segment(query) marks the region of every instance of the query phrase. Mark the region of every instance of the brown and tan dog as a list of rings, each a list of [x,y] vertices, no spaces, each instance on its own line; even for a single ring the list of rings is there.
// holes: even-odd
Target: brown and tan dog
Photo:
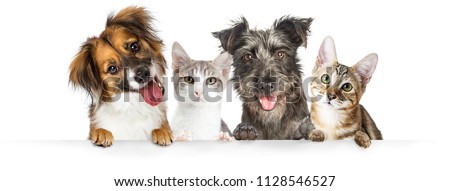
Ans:
[[[162,53],[163,42],[156,36],[151,24],[152,18],[142,7],[128,7],[113,15],[108,17],[105,30],[97,37],[88,38],[70,65],[70,82],[76,87],[80,87],[87,91],[92,99],[90,110],[90,132],[89,139],[96,145],[107,147],[113,144],[114,140],[151,140],[155,143],[164,146],[170,145],[173,139],[172,132],[168,123],[166,113],[166,105],[162,102],[164,97],[163,76],[165,75],[166,63]]]

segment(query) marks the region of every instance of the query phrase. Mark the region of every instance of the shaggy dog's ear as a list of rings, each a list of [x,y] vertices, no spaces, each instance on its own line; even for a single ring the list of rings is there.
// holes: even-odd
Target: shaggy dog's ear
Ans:
[[[220,31],[214,32],[212,33],[214,37],[219,39],[221,43],[221,47],[226,51],[232,55],[233,55],[237,48],[243,45],[244,41],[239,41],[238,39],[249,30],[249,28],[247,20],[243,17],[242,16],[240,21],[235,21],[233,26],[230,28]]]
[[[273,26],[274,30],[277,30],[282,32],[287,35],[287,36],[290,40],[290,42],[294,43],[297,47],[300,46],[307,47],[307,37],[310,33],[310,29],[309,28],[313,20],[312,18],[301,18],[288,16],[284,16],[274,22]]]

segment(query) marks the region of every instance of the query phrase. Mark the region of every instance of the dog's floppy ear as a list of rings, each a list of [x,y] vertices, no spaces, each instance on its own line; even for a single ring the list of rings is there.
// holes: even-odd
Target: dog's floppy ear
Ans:
[[[307,47],[307,36],[309,35],[310,31],[310,26],[313,20],[313,18],[302,18],[287,16],[285,16],[275,21],[273,26],[275,30],[277,30],[281,31],[287,35],[291,42],[293,42],[296,46],[300,46]]]
[[[136,27],[140,27],[144,30],[147,28],[151,27],[150,24],[152,18],[150,16],[145,9],[146,8],[135,6],[131,6],[125,8],[121,10],[116,14],[111,14],[109,15],[107,20],[106,27],[108,27],[116,24],[123,25],[133,25]]]
[[[142,37],[151,42],[156,42],[161,43],[162,41],[155,35],[155,31],[151,24],[152,18],[148,12],[144,8],[135,6],[131,6],[126,8],[125,8],[120,11],[115,15],[111,14],[109,16],[106,23],[106,27],[110,27],[114,25],[119,25],[125,27],[130,30],[135,34],[142,35]]]
[[[100,81],[100,77],[98,73],[98,69],[94,61],[92,54],[95,38],[90,38],[83,44],[79,53],[75,57],[72,62],[70,66],[70,72],[69,79],[71,84],[75,87],[80,87],[85,89],[92,98],[93,95],[93,91],[99,89]]]
[[[236,21],[232,27],[221,31],[214,32],[212,33],[214,37],[219,39],[221,43],[221,47],[226,51],[232,55],[233,55],[235,50],[242,45],[243,41],[237,41],[244,33],[248,31],[249,28],[247,20],[243,17],[241,17],[241,21]]]

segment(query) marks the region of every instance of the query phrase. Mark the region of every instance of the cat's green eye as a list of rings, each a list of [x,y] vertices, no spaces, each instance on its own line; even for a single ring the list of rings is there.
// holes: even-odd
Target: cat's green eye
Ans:
[[[217,78],[211,77],[212,78],[208,78],[206,81],[207,84],[209,85],[213,85],[217,82]]]
[[[347,83],[343,84],[344,85],[340,88],[343,90],[346,92],[347,92],[351,91],[353,87],[352,86],[350,83]]]
[[[330,81],[330,76],[327,74],[323,74],[325,75],[322,75],[321,79],[322,83],[327,84],[329,84],[331,80]]]
[[[194,78],[190,76],[186,76],[185,78],[184,76],[184,81],[189,84],[193,84],[194,82]]]

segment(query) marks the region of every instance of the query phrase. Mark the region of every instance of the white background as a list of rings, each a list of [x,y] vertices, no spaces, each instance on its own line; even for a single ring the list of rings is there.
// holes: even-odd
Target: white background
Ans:
[[[447,154],[448,137],[449,49],[448,7],[439,1],[386,2],[374,1],[250,1],[228,0],[224,1],[53,1],[13,1],[0,3],[0,63],[1,67],[0,82],[0,128],[1,152],[0,187],[9,190],[31,188],[39,190],[46,188],[70,190],[102,188],[113,190],[112,178],[148,178],[154,175],[161,176],[240,176],[251,178],[260,175],[338,175],[335,190],[354,190],[362,188],[369,190],[397,188],[402,190],[438,188],[439,182],[438,172],[448,175],[448,164],[442,153]],[[87,37],[98,35],[103,30],[107,15],[130,5],[146,6],[156,19],[154,24],[166,46],[164,54],[170,67],[171,63],[170,49],[173,42],[178,40],[193,59],[213,60],[219,53],[219,41],[211,36],[211,32],[228,28],[240,16],[245,16],[252,27],[262,29],[270,27],[274,21],[284,15],[314,18],[307,49],[300,49],[299,53],[306,77],[310,75],[318,49],[324,37],[330,34],[336,42],[338,58],[341,63],[352,65],[369,53],[376,52],[379,56],[378,66],[361,102],[368,110],[381,130],[386,141],[375,142],[369,150],[358,149],[351,141],[318,143],[283,141],[247,143],[240,142],[226,143],[205,142],[179,143],[167,148],[160,148],[146,142],[117,142],[112,148],[104,149],[93,147],[87,142],[88,128],[87,108],[90,101],[83,92],[74,91],[68,84],[68,68],[71,61]],[[223,117],[232,130],[239,122],[241,111],[239,100],[234,95],[232,103],[223,103]],[[173,97],[173,91],[169,88],[169,119],[176,106]]]

